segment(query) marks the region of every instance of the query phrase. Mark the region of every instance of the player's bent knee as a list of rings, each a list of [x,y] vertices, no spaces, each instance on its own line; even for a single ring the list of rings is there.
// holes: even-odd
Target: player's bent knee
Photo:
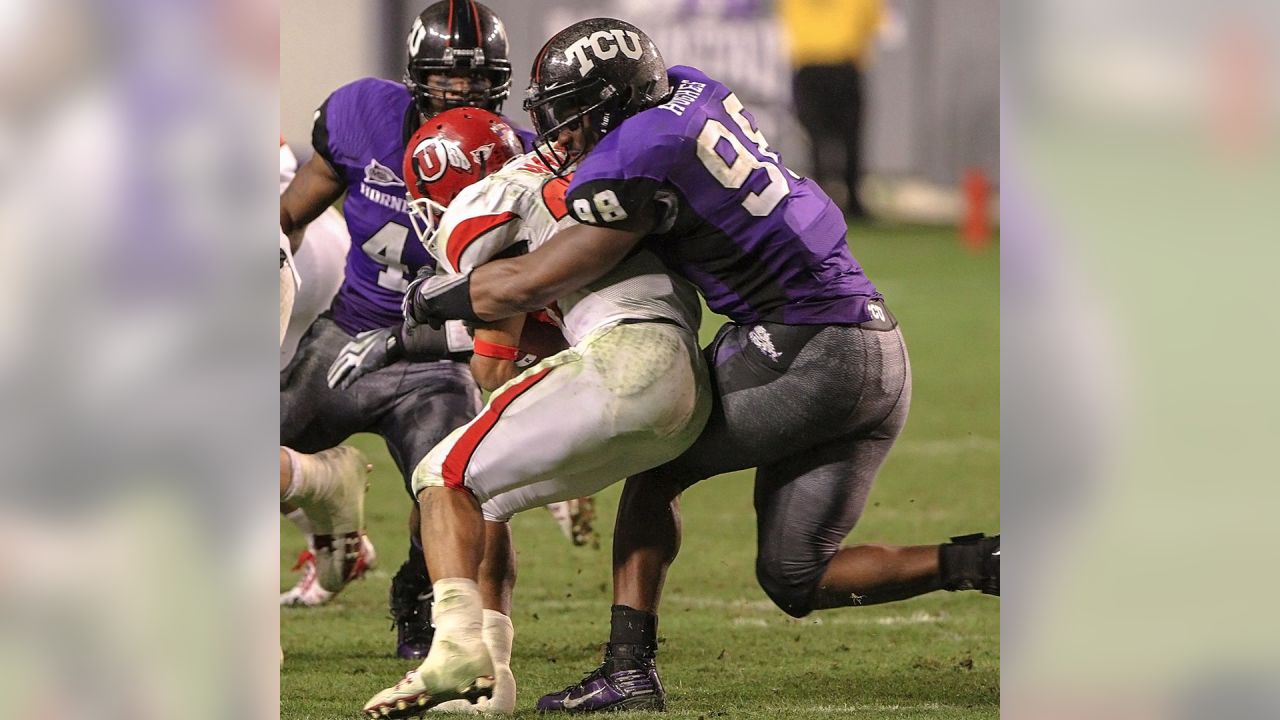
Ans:
[[[782,610],[793,617],[800,618],[810,614],[814,608],[814,598],[824,570],[820,567],[814,567],[816,563],[789,563],[779,558],[763,554],[757,558],[756,573],[758,582],[768,597]]]

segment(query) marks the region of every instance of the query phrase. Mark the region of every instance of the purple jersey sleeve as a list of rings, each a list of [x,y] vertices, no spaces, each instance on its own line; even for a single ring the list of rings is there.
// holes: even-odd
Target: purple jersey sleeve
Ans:
[[[342,210],[352,239],[343,281],[331,307],[335,322],[350,333],[393,325],[400,321],[400,303],[406,286],[422,266],[434,266],[429,255],[413,235],[407,211],[406,188],[400,175],[407,137],[417,126],[411,96],[402,84],[367,77],[335,90],[317,112],[313,132],[315,151],[329,161],[347,188]]]
[[[568,205],[579,222],[606,226],[651,206],[659,213],[660,223],[646,244],[674,270],[696,284],[712,310],[741,323],[767,321],[794,324],[849,324],[869,321],[866,301],[881,297],[849,251],[846,239],[847,227],[838,208],[815,183],[790,172],[767,142],[754,120],[728,88],[693,68],[677,66],[668,71],[674,94],[664,103],[627,119],[601,141],[578,166],[567,194]]]

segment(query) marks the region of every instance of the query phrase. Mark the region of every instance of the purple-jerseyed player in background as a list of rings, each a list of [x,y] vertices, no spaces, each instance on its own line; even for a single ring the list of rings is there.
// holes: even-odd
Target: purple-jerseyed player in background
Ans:
[[[422,328],[408,337],[400,330],[403,293],[419,269],[434,262],[412,234],[401,170],[407,141],[425,120],[451,107],[474,105],[497,112],[509,94],[510,80],[506,32],[500,18],[483,5],[465,0],[444,0],[423,10],[408,35],[408,63],[402,83],[367,77],[334,90],[315,114],[312,142],[315,152],[281,196],[281,228],[297,246],[305,226],[346,193],[342,211],[352,239],[343,281],[329,311],[320,316],[302,338],[294,358],[281,374],[281,422],[282,466],[306,471],[314,456],[360,431],[382,436],[408,487],[413,469],[432,447],[479,412],[480,397],[466,361],[471,341],[460,325],[431,333]],[[410,519],[410,556],[391,581],[390,604],[397,630],[397,653],[404,658],[422,658],[430,648],[430,584],[417,538],[416,507]],[[377,352],[404,358],[358,380],[348,390],[330,390],[326,372],[338,356],[363,357]],[[347,555],[347,579],[361,569],[359,538],[311,538],[317,558]],[[314,594],[297,588],[285,596],[306,605]],[[314,582],[315,573],[306,573],[299,585]],[[521,138],[528,147],[531,133]]]
[[[632,25],[607,18],[573,24],[546,43],[534,62],[527,105],[539,133],[539,151],[556,155],[552,168],[577,163],[566,201],[579,225],[564,229],[543,246],[525,256],[488,263],[465,278],[438,276],[413,290],[407,308],[416,321],[493,320],[533,309],[602,275],[641,243],[698,286],[712,310],[730,317],[705,352],[716,395],[711,417],[699,440],[678,459],[627,481],[618,513],[614,550],[615,603],[604,663],[579,683],[539,700],[538,710],[579,712],[664,708],[666,699],[655,667],[657,606],[665,574],[680,541],[676,500],[682,489],[713,475],[756,466],[755,506],[758,518],[757,579],[772,601],[797,618],[818,609],[888,602],[942,589],[999,593],[999,537],[965,536],[944,544],[903,547],[841,544],[859,519],[874,477],[906,421],[911,389],[909,364],[903,338],[881,295],[849,252],[842,214],[817,185],[788,171],[731,90],[691,67],[667,68],[650,39]],[[472,577],[461,557],[476,505],[465,493],[453,492],[423,506],[424,523],[456,530],[426,550],[436,580]],[[477,594],[458,589],[449,612],[481,616]]]

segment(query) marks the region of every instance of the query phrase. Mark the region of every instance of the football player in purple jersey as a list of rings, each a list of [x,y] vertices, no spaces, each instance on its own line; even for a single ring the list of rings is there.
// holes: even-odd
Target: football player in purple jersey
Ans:
[[[572,25],[549,40],[535,59],[527,102],[550,167],[575,169],[565,200],[578,223],[529,254],[486,264],[466,276],[440,276],[415,287],[405,307],[416,321],[438,323],[449,317],[486,322],[528,311],[602,276],[642,243],[698,287],[712,310],[730,318],[704,352],[716,393],[711,419],[697,442],[678,459],[628,480],[619,508],[614,545],[615,604],[604,663],[579,683],[540,699],[538,710],[579,712],[665,708],[665,696],[655,667],[657,609],[665,574],[680,545],[677,496],[693,483],[716,474],[756,467],[755,500],[758,526],[757,579],[768,596],[784,611],[799,618],[816,609],[875,604],[945,589],[999,594],[999,538],[970,534],[939,545],[842,545],[861,515],[874,477],[906,421],[911,392],[910,368],[903,337],[885,301],[848,250],[843,214],[816,184],[789,171],[731,89],[691,67],[667,67],[653,42],[635,26],[613,19],[591,19]],[[464,538],[477,509],[466,493],[449,493],[423,506],[424,522]],[[426,553],[439,578],[450,577],[450,541],[443,538]]]
[[[312,142],[315,152],[284,191],[280,203],[280,225],[296,249],[308,224],[345,194],[342,209],[351,240],[343,281],[329,309],[310,326],[281,377],[281,442],[294,467],[306,468],[309,455],[332,448],[356,432],[372,432],[382,436],[408,487],[414,466],[450,431],[472,419],[480,407],[480,397],[466,362],[471,340],[459,324],[433,331],[421,328],[407,336],[401,329],[401,297],[420,268],[434,266],[431,257],[412,234],[401,167],[408,138],[425,120],[448,108],[471,105],[497,112],[509,94],[511,72],[502,20],[484,5],[466,0],[443,0],[424,9],[407,36],[408,61],[402,82],[367,77],[338,88],[315,113]],[[417,538],[417,517],[410,517],[410,557],[391,581],[390,604],[397,628],[397,653],[404,658],[421,658],[430,647],[430,584]],[[387,353],[396,361],[362,377],[345,390],[330,390],[326,377],[330,366],[341,354],[358,358]],[[360,566],[358,537],[311,537],[317,559],[323,554],[355,572]],[[527,148],[532,134],[521,137]]]

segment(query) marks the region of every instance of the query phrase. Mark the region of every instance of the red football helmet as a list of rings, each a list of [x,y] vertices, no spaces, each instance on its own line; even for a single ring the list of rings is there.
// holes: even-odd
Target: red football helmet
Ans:
[[[473,107],[453,108],[436,115],[423,124],[410,138],[404,158],[403,174],[409,197],[409,211],[411,222],[420,241],[429,249],[439,219],[451,201],[464,189],[500,168],[512,158],[523,153],[522,144],[512,128],[499,116],[489,111]]]

